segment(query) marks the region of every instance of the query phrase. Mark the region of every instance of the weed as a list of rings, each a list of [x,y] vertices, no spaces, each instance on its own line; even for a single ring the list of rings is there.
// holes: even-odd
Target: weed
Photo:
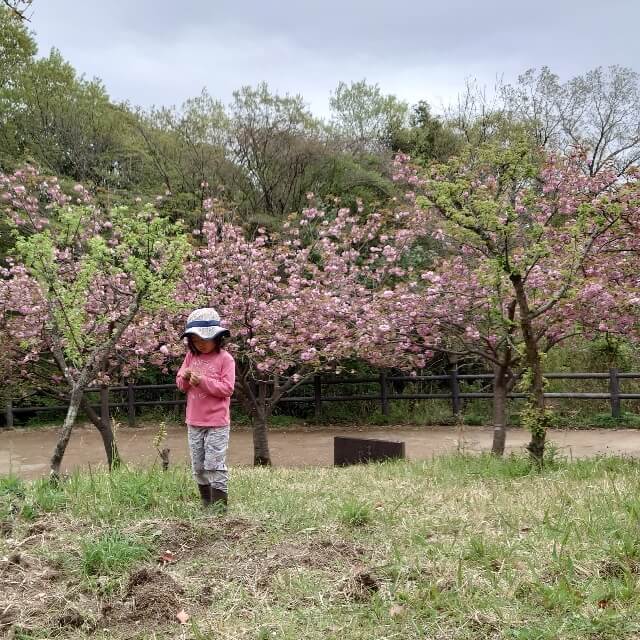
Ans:
[[[61,510],[66,506],[68,497],[61,486],[51,482],[47,479],[42,479],[35,482],[33,486],[33,505],[44,512],[55,512]]]
[[[371,507],[368,503],[353,499],[351,499],[343,503],[340,508],[339,515],[341,522],[350,527],[361,527],[371,523],[373,516],[373,511]]]
[[[640,428],[640,415],[627,412],[623,412],[620,417],[616,418],[608,414],[601,413],[594,415],[591,421],[592,426],[602,428],[619,428],[623,427],[632,428]]]
[[[127,536],[117,531],[108,531],[95,538],[91,537],[82,541],[80,546],[81,554],[80,561],[82,573],[87,577],[101,575],[106,575],[125,572],[135,563],[148,557],[150,553],[149,546],[134,537]]]
[[[0,477],[0,498],[6,499],[7,498],[23,498],[25,494],[25,483],[19,478],[13,475],[9,475],[4,477]]]

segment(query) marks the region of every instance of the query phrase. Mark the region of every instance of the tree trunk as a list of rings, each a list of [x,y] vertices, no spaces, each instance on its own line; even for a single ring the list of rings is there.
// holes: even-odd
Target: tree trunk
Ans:
[[[258,392],[256,400],[257,411],[252,417],[253,428],[254,462],[254,466],[271,466],[271,461],[268,443],[268,419],[271,413],[270,409],[268,409],[266,396],[267,392],[267,383],[262,381],[258,383]]]
[[[506,440],[507,404],[507,384],[505,367],[496,365],[494,369],[493,402],[493,433],[492,454],[500,457],[504,454]]]
[[[109,470],[119,467],[121,463],[121,459],[117,448],[117,444],[114,436],[111,423],[107,421],[104,424],[102,420],[96,413],[84,397],[81,403],[82,409],[99,432],[104,446]]]
[[[512,274],[511,279],[513,284],[520,313],[520,324],[525,344],[526,362],[531,378],[528,392],[531,406],[531,422],[529,426],[531,431],[531,440],[527,448],[533,460],[540,466],[543,462],[546,434],[546,426],[543,367],[539,349],[532,324],[532,321],[527,298],[521,276]]]
[[[119,467],[121,463],[121,459],[118,452],[117,445],[112,428],[111,424],[105,424],[100,421],[101,426],[98,429],[102,439],[106,455],[109,470]]]
[[[268,426],[266,417],[264,414],[260,416],[256,416],[252,417],[253,431],[254,459],[254,466],[271,466],[271,461],[268,443]]]
[[[531,426],[531,439],[527,449],[532,457],[538,464],[542,464],[544,455],[546,439],[545,405],[544,396],[544,381],[542,373],[542,368],[539,364],[536,368],[532,369],[532,377],[531,398],[533,406],[536,410],[537,416],[537,423]]]
[[[74,426],[83,395],[83,388],[75,385],[72,389],[69,406],[67,412],[54,452],[50,461],[50,474],[52,479],[58,480],[60,477],[60,466]]]

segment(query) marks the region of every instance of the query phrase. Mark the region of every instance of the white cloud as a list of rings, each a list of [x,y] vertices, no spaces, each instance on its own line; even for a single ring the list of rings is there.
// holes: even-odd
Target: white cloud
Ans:
[[[599,65],[618,64],[633,66],[640,53],[640,40],[634,35],[640,12],[640,5],[623,0],[610,0],[606,11],[599,0],[539,0],[535,4],[501,0],[452,0],[445,2],[406,0],[402,3],[379,0],[271,1],[191,0],[180,3],[163,0],[121,0],[101,1],[36,0],[32,22],[42,54],[55,45],[81,73],[102,78],[113,98],[139,104],[178,104],[207,87],[212,95],[228,102],[234,89],[265,80],[280,92],[301,93],[318,114],[327,114],[329,93],[339,82],[367,78],[410,102],[427,98],[436,108],[454,99],[470,76],[491,89],[500,73],[509,82],[528,67],[547,65],[565,78]]]

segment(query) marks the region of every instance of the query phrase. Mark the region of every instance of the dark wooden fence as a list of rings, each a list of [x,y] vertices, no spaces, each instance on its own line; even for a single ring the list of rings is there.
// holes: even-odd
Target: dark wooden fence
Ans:
[[[426,400],[437,399],[450,401],[453,415],[461,413],[463,401],[467,399],[492,399],[492,391],[479,391],[467,392],[461,390],[461,383],[476,380],[492,382],[493,374],[462,374],[455,368],[448,373],[440,375],[390,376],[383,371],[380,376],[342,379],[317,376],[299,385],[294,391],[295,395],[286,395],[279,403],[313,403],[316,419],[321,417],[323,403],[331,402],[373,401],[379,403],[382,415],[388,415],[390,402],[406,400]],[[136,407],[163,406],[177,407],[185,403],[184,397],[179,394],[174,384],[151,385],[130,385],[94,388],[87,391],[99,395],[100,403],[92,406],[99,411],[103,421],[110,419],[111,409],[125,409],[130,427],[136,425]],[[545,397],[552,399],[609,400],[612,418],[621,417],[621,401],[626,400],[640,400],[640,393],[621,393],[621,379],[640,379],[640,373],[623,373],[611,368],[608,373],[546,373],[546,379],[600,380],[608,382],[608,392],[578,392],[566,391],[545,393]],[[66,405],[46,406],[14,406],[9,402],[5,408],[5,426],[13,427],[15,415],[51,411],[66,411]],[[347,395],[333,395],[322,392],[330,385],[364,385],[376,384],[379,392]],[[442,392],[422,392],[397,393],[393,392],[394,383],[414,383],[419,382],[435,382],[442,386]],[[165,391],[174,390],[173,399],[136,400],[136,392]],[[509,398],[525,398],[524,393],[510,393]],[[300,390],[310,389],[309,393],[301,395]]]

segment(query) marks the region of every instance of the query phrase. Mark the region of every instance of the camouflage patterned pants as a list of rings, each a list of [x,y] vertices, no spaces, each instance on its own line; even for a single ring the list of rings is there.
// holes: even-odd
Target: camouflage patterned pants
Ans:
[[[227,492],[228,484],[228,469],[226,463],[226,456],[229,438],[229,426],[223,427],[195,427],[188,425],[188,440],[194,478],[198,484],[204,485],[209,484],[214,488]]]

